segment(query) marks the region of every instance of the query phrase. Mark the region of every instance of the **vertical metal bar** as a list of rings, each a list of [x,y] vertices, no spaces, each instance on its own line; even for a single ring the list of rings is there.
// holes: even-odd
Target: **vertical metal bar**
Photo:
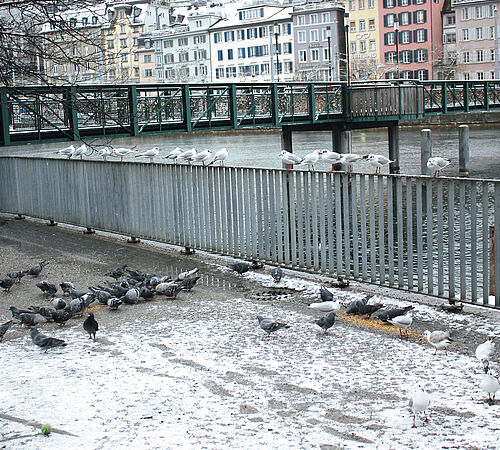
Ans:
[[[423,222],[422,205],[422,182],[419,178],[416,181],[416,208],[415,212],[416,216],[416,232],[417,254],[417,277],[418,283],[417,288],[419,292],[423,292],[423,233],[422,226]]]
[[[209,201],[207,206],[208,208],[208,212],[209,234],[210,237],[209,242],[209,250],[216,251],[216,229],[215,210],[214,205],[215,199],[214,200],[215,195],[214,193],[215,187],[215,174],[216,168],[210,167],[208,170],[208,187]]]
[[[358,193],[358,176],[354,174],[351,178],[351,189],[350,193],[351,199],[351,209],[352,231],[352,242],[353,264],[353,278],[359,278],[360,269],[359,258],[359,243],[358,236],[359,232],[358,223],[358,205],[357,201]]]
[[[270,232],[270,204],[269,185],[270,171],[266,169],[263,173],[262,183],[263,199],[263,218],[264,222],[263,226],[264,234],[264,254],[267,261],[271,260]]]
[[[289,182],[290,174],[286,170],[280,172],[281,176],[282,196],[281,212],[282,216],[284,243],[284,257],[283,262],[287,265],[289,265],[291,261],[290,252],[290,201],[289,197],[290,189]]]
[[[471,283],[471,301],[475,303],[478,297],[477,287],[478,283],[477,268],[477,258],[478,254],[477,247],[477,186],[476,182],[472,182],[474,183],[470,183],[470,199],[471,211],[470,215],[471,249],[471,273],[470,277]]]
[[[365,183],[366,177],[364,174],[361,174],[359,180],[360,178],[360,185],[359,189],[360,193],[360,215],[361,233],[360,237],[361,241],[361,259],[362,273],[361,278],[366,281],[368,277],[368,273],[367,266],[368,268],[367,253],[368,244],[367,233],[367,228],[366,205],[366,187]]]
[[[228,253],[229,228],[228,221],[228,206],[226,203],[226,191],[228,191],[227,168],[221,167],[218,172],[219,172],[219,191],[220,213],[220,220],[221,220],[219,229],[221,230],[220,240],[221,240],[220,250],[224,253]]]
[[[237,172],[237,180],[236,187],[237,185],[238,207],[238,227],[239,237],[238,241],[239,245],[239,255],[243,257],[246,253],[246,249],[247,241],[245,223],[245,207],[243,194],[244,178],[244,169],[238,167]]]
[[[72,136],[72,140],[78,141],[80,138],[78,119],[78,112],[76,107],[77,97],[77,90],[76,86],[69,87],[69,92],[67,96],[67,113],[69,121],[69,126],[70,132]]]
[[[342,245],[343,241],[342,228],[342,211],[341,188],[341,174],[337,173],[334,175],[335,189],[335,220],[336,236],[335,240],[336,244],[337,262],[337,275],[344,275],[343,266],[343,254]]]
[[[293,267],[297,266],[297,218],[296,205],[298,196],[297,192],[296,177],[296,171],[289,172],[287,173],[289,185],[289,199],[288,206],[290,210],[290,234],[291,232],[290,240],[291,246],[290,250],[291,254],[291,264]]]
[[[398,177],[396,180],[396,213],[397,235],[397,282],[399,289],[403,288],[404,284],[404,264],[403,266],[404,250],[403,248],[404,244],[404,232],[403,228],[404,224],[403,219],[404,206],[403,197],[403,190],[402,179]]]
[[[443,180],[437,180],[437,207],[436,211],[437,231],[437,282],[438,296],[444,296],[444,248],[443,241],[444,243],[443,228],[443,217],[444,213],[443,202]]]
[[[386,281],[385,268],[385,228],[384,193],[384,178],[381,174],[377,177],[378,195],[378,233],[379,255],[379,264],[380,278],[379,282],[384,285]]]
[[[388,265],[388,282],[390,286],[394,286],[394,229],[393,206],[393,184],[395,179],[391,177],[387,177],[386,182],[387,180],[387,243]]]
[[[239,243],[241,240],[241,233],[238,227],[238,218],[240,214],[237,191],[238,190],[237,179],[237,172],[235,168],[231,168],[230,172],[231,176],[231,202],[232,208],[231,212],[233,232],[232,231],[233,240],[231,249],[231,253],[234,257],[240,254],[240,248]]]
[[[327,273],[327,266],[326,253],[327,249],[326,228],[326,216],[325,185],[325,173],[319,173],[319,185],[318,189],[319,203],[319,241],[321,246],[320,259],[320,269],[322,273]]]
[[[245,236],[245,257],[249,257],[252,252],[252,245],[253,241],[251,224],[250,207],[251,198],[249,187],[251,173],[249,169],[242,169],[243,181],[241,188],[243,191],[244,208]]]
[[[483,304],[489,304],[489,293],[490,289],[489,282],[489,255],[490,251],[489,246],[489,220],[488,222],[489,214],[489,184],[486,182],[482,182],[482,197],[481,201],[482,213],[482,267],[483,277],[482,281],[483,291],[482,295],[483,299]]]
[[[297,203],[296,201],[297,209],[297,221],[298,254],[298,264],[300,268],[304,267],[304,224],[303,222],[304,218],[303,214],[304,196],[303,180],[304,172],[302,171],[297,171],[295,174],[297,185]]]
[[[257,249],[258,233],[256,221],[255,194],[255,181],[256,169],[248,169],[249,184],[248,195],[249,212],[250,224],[250,231],[249,236],[251,240],[251,255],[252,259],[257,259]]]
[[[466,250],[466,221],[465,198],[466,193],[465,190],[465,182],[459,182],[459,218],[460,230],[459,249],[460,271],[460,298],[465,301],[466,297],[467,291],[466,278],[466,261],[467,257]]]
[[[11,142],[10,135],[10,126],[9,128],[10,120],[9,109],[8,104],[8,100],[7,89],[3,88],[0,91],[0,126],[1,132],[0,141],[3,146],[9,146]]]
[[[412,179],[408,177],[406,187],[406,197],[407,219],[407,223],[406,230],[407,234],[406,241],[407,259],[408,281],[408,289],[412,290],[414,286],[413,284],[414,276],[414,269],[413,234],[413,190]]]
[[[495,305],[497,308],[500,307],[500,183],[495,182],[494,186],[494,215],[495,233],[494,231],[495,239],[494,251],[495,261]]]
[[[318,174],[313,172],[311,175],[311,200],[312,208],[311,212],[312,226],[312,233],[313,267],[315,271],[319,271],[319,247],[320,243],[318,233],[318,195],[319,189],[318,185],[319,183],[317,178]]]
[[[311,249],[311,206],[310,202],[311,194],[310,195],[311,188],[311,184],[310,180],[311,176],[310,172],[305,172],[303,177],[304,207],[304,222],[305,256],[305,264],[306,268],[311,268],[312,264],[311,259],[312,254]]]
[[[136,137],[139,133],[138,119],[137,96],[137,87],[134,85],[129,87],[128,91],[129,109],[130,118],[129,116],[129,122],[131,129],[131,134]]]
[[[187,84],[183,86],[182,95],[182,103],[183,123],[185,131],[189,132],[193,130],[192,123],[192,112],[191,107],[190,86]]]
[[[433,239],[432,235],[433,229],[433,214],[432,191],[432,179],[425,180],[426,187],[425,191],[426,195],[426,221],[427,231],[426,235],[427,251],[427,291],[430,295],[433,293],[434,278],[433,255]]]
[[[282,209],[282,201],[283,197],[280,184],[281,177],[279,172],[276,170],[274,174],[275,176],[274,180],[275,184],[275,197],[274,195],[276,222],[276,227],[277,247],[278,251],[277,258],[277,262],[283,263],[283,238],[284,234],[283,232]]]
[[[277,242],[276,216],[275,202],[276,198],[274,179],[275,177],[275,172],[270,170],[269,175],[269,203],[270,207],[269,212],[270,232],[271,252],[271,261],[276,262],[278,257]]]
[[[257,254],[258,258],[265,259],[263,249],[264,241],[263,236],[264,228],[262,217],[262,169],[260,169],[255,172],[256,180],[255,184],[256,188],[255,198],[256,202],[256,220],[257,224],[256,231],[256,238],[258,239]]]
[[[330,172],[326,175],[327,181],[326,189],[327,189],[326,195],[327,207],[327,231],[328,253],[328,273],[333,274],[335,271],[335,245],[334,222],[333,193],[333,176]]]
[[[209,250],[211,247],[211,238],[210,240],[211,232],[210,213],[211,209],[209,196],[211,190],[210,181],[210,177],[211,169],[207,170],[204,170],[202,175],[203,185],[203,194],[202,198],[203,204],[202,225],[203,231],[203,238],[202,240],[204,249]]]
[[[351,244],[350,221],[350,212],[349,191],[349,187],[351,180],[351,176],[344,176],[342,180],[343,181],[342,198],[343,224],[344,223],[344,261],[345,276],[349,278],[351,274]]]
[[[455,197],[454,189],[455,189],[454,181],[450,179],[448,187],[448,246],[449,244],[448,253],[448,266],[449,280],[448,284],[449,288],[449,292],[448,294],[450,299],[455,299],[455,238],[454,234],[455,220],[455,211],[454,207]]]
[[[237,129],[238,127],[238,118],[237,97],[236,86],[233,82],[229,87],[229,101],[230,115],[232,126],[232,128]]]
[[[368,175],[369,183],[368,185],[369,189],[369,200],[370,242],[370,278],[371,282],[376,282],[377,276],[377,269],[376,246],[376,237],[375,214],[375,198],[374,175]]]

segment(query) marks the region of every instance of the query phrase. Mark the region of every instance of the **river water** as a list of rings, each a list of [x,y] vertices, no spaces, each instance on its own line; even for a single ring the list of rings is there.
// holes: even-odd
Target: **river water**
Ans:
[[[117,138],[106,141],[99,139],[87,141],[96,148],[103,144],[115,147],[132,147],[138,152],[156,146],[161,148],[163,157],[176,147],[186,149],[194,147],[199,151],[207,148],[216,151],[225,146],[230,151],[226,165],[265,168],[281,168],[281,161],[278,156],[281,148],[280,133],[274,130],[264,130],[249,132],[236,132],[184,133]],[[470,176],[477,178],[500,178],[500,126],[490,125],[488,126],[474,126],[470,128]],[[456,127],[431,127],[432,135],[433,155],[452,159],[451,165],[442,172],[443,176],[458,176],[458,123]],[[402,128],[400,132],[400,162],[402,174],[418,174],[420,170],[420,136],[422,128]],[[353,132],[352,141],[352,151],[363,155],[372,153],[388,155],[387,129],[381,128]],[[331,150],[331,132],[298,132],[293,135],[293,151],[302,156],[318,148],[327,148]],[[49,143],[0,148],[0,155],[16,154],[54,157],[57,150],[70,144],[62,143]],[[365,160],[354,166],[354,171],[372,173],[374,170]],[[326,170],[330,166],[319,163],[318,168]],[[95,153],[89,158],[97,158]]]

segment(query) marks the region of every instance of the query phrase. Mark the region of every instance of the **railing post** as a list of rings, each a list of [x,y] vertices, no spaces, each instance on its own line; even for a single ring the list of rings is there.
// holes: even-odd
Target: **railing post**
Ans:
[[[469,129],[468,125],[460,125],[459,128],[459,177],[469,177]]]
[[[445,113],[446,114],[448,112],[447,107],[447,83],[445,82],[443,82],[442,89],[442,101],[443,113]]]
[[[69,127],[72,138],[72,140],[77,141],[80,139],[78,123],[78,112],[76,108],[77,94],[77,90],[76,86],[71,86],[66,94],[65,92],[66,102],[65,109],[67,117]]]
[[[311,122],[315,123],[316,121],[316,113],[315,94],[315,90],[314,83],[311,83],[309,87],[308,95],[309,99],[309,108],[310,118]]]
[[[189,132],[192,131],[191,105],[190,98],[190,92],[189,85],[183,85],[182,96],[182,107],[185,131]]]
[[[465,112],[469,112],[469,83],[468,81],[464,81],[464,88],[463,92],[464,98],[464,108]]]
[[[389,172],[391,173],[400,174],[400,160],[399,137],[399,126],[397,123],[394,125],[390,125],[388,128],[388,133],[389,155],[389,159],[393,161],[393,163],[389,165]]]
[[[278,87],[276,83],[272,83],[271,100],[271,107],[272,121],[275,126],[279,126],[280,121],[279,116],[279,110],[278,91]]]
[[[230,106],[230,114],[232,126],[235,129],[239,128],[238,127],[238,119],[237,98],[236,86],[234,83],[230,85],[230,94],[229,98]]]
[[[9,114],[8,102],[7,89],[0,89],[0,132],[1,132],[0,136],[1,142],[3,146],[7,146],[11,145],[9,123],[10,125]]]
[[[281,130],[281,149],[293,153],[292,136],[292,132],[291,128],[287,127],[282,127]],[[282,165],[283,168],[288,170],[293,168],[293,165],[285,164],[287,163],[283,162]]]
[[[138,120],[137,95],[137,89],[135,85],[129,87],[128,91],[129,109],[130,118],[129,119],[129,123],[131,127],[131,134],[136,137],[139,133]]]
[[[430,175],[430,170],[427,166],[427,161],[432,155],[432,151],[431,130],[429,129],[422,129],[421,132],[421,175]]]
[[[489,104],[489,85],[488,81],[485,81],[484,90],[484,106],[486,111],[488,111],[490,109]]]

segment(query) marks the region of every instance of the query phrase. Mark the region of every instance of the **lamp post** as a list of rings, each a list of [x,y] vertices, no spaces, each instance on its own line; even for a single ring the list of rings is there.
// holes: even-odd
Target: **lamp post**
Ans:
[[[350,57],[349,52],[349,13],[345,13],[344,18],[345,37],[346,39],[346,58],[347,80],[347,84],[350,85],[350,66],[349,61]]]
[[[278,41],[278,34],[279,26],[277,22],[274,22],[274,28],[275,42],[276,62],[276,68],[277,78],[277,82],[279,82],[279,72],[280,74],[279,67],[279,60]]]
[[[394,32],[395,36],[396,56],[396,77],[399,81],[400,76],[399,69],[399,21],[398,17],[394,17]]]
[[[328,72],[328,80],[332,82],[332,62],[331,43],[331,28],[332,27],[328,26],[326,28],[327,32],[328,50],[329,69]]]
[[[499,59],[500,55],[499,54],[498,31],[498,9],[496,5],[494,7],[494,59],[495,63],[494,67],[495,75],[495,79],[499,79],[500,78],[499,69]]]

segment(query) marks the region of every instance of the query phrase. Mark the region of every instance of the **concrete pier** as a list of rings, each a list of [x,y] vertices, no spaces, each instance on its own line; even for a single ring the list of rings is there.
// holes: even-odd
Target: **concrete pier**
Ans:
[[[430,175],[430,171],[428,167],[427,168],[427,163],[428,159],[432,156],[432,150],[431,129],[423,129],[421,132],[421,175]]]

